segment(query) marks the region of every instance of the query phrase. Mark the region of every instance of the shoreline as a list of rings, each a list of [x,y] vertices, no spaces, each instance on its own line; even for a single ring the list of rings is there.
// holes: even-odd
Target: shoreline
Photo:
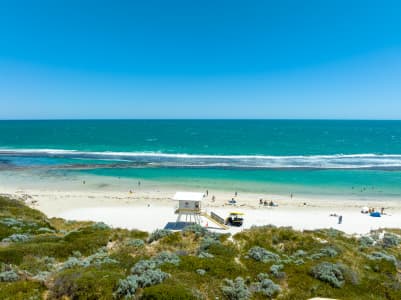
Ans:
[[[50,217],[60,217],[68,219],[102,221],[114,227],[152,231],[176,220],[174,213],[175,204],[171,199],[176,191],[184,189],[176,186],[157,185],[153,182],[144,181],[138,187],[138,181],[133,179],[96,176],[91,175],[68,178],[47,178],[33,181],[29,177],[19,181],[13,178],[0,183],[0,194],[22,199],[30,206],[43,212]],[[253,226],[271,225],[282,226],[289,226],[299,230],[310,230],[324,228],[334,228],[350,234],[364,234],[372,230],[386,227],[401,228],[401,202],[394,199],[367,200],[348,197],[306,196],[294,196],[291,200],[290,196],[240,192],[236,198],[233,191],[209,190],[209,194],[202,203],[202,209],[208,213],[212,211],[224,217],[231,211],[240,211],[245,213],[244,227],[238,228],[231,227],[227,232],[234,233]],[[385,208],[385,214],[380,218],[375,218],[359,213],[364,206],[372,207],[380,211],[381,207]],[[260,197],[268,201],[273,200],[279,207],[266,207],[258,205]],[[330,214],[343,215],[343,224],[338,224],[336,217],[330,217]],[[214,227],[206,218],[202,218],[202,226]],[[237,202],[236,206],[227,205],[228,201],[235,196]],[[191,191],[206,192],[194,187]],[[136,185],[135,189],[130,193],[128,188]],[[212,195],[216,197],[212,202]]]
[[[268,201],[272,199],[279,207],[269,207],[259,206],[258,195],[250,193],[240,194],[236,197],[237,205],[233,206],[227,204],[227,200],[234,196],[231,191],[209,191],[209,196],[202,202],[202,209],[208,213],[212,211],[225,218],[230,211],[240,211],[245,213],[244,226],[239,228],[232,227],[226,232],[235,233],[253,226],[273,225],[278,226],[289,226],[299,230],[310,230],[328,228],[334,228],[350,234],[365,234],[372,230],[382,228],[401,228],[401,202],[381,200],[377,201],[333,199],[295,198],[291,200],[279,195],[265,195]],[[50,217],[59,217],[67,219],[101,221],[114,227],[152,231],[159,228],[164,228],[168,223],[175,222],[174,208],[176,203],[171,199],[176,191],[175,187],[159,189],[151,188],[142,188],[132,193],[115,190],[109,187],[97,189],[87,186],[81,189],[71,189],[65,186],[57,190],[51,187],[31,188],[24,189],[20,187],[0,185],[0,194],[22,199],[31,207],[41,211]],[[363,206],[373,207],[377,210],[384,206],[386,214],[379,218],[375,218],[359,213]],[[211,228],[216,228],[214,224],[202,216],[202,225]],[[343,216],[342,224],[338,224],[338,218],[330,216],[332,214]],[[216,201],[212,201],[212,192]]]

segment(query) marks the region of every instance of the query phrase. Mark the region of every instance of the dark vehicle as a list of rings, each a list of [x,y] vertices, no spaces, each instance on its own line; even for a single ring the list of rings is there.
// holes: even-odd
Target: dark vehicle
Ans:
[[[239,227],[243,225],[243,221],[244,219],[242,216],[245,214],[237,212],[233,212],[226,218],[225,223],[226,225],[235,226]]]

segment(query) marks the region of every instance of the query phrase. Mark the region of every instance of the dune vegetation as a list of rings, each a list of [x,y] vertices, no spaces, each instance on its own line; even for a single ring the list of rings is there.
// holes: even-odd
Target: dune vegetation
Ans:
[[[141,231],[112,228],[102,223],[68,221],[56,218],[48,218],[39,211],[29,208],[19,201],[0,196],[0,299],[218,299],[306,299],[319,296],[340,299],[401,299],[401,229],[391,229],[372,232],[368,235],[361,237],[350,236],[332,229],[300,232],[289,228],[279,228],[272,226],[256,227],[234,235],[213,233],[197,225],[192,225],[179,232],[159,230],[149,234]]]

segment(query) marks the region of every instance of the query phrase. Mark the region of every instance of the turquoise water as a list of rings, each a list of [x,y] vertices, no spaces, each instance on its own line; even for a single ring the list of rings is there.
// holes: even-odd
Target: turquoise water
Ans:
[[[150,152],[225,155],[320,155],[373,153],[378,154],[401,154],[401,121],[352,121],[249,120],[118,120],[112,121],[98,120],[80,121],[0,121],[0,148],[35,149],[59,149],[89,151]]]
[[[64,121],[0,121],[0,168],[6,169],[14,166],[32,168],[38,166],[65,169],[105,176],[129,177],[160,182],[164,184],[173,183],[192,187],[227,188],[246,191],[282,193],[327,194],[383,196],[396,198],[401,196],[401,121],[367,121],[275,120],[96,120]]]

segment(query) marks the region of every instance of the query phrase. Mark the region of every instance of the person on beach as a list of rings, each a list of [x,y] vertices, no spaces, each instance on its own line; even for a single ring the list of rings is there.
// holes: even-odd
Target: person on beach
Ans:
[[[342,218],[343,218],[341,214],[338,219],[338,224],[342,224]]]
[[[138,187],[140,187],[141,183],[142,182],[138,181]]]
[[[215,202],[215,196],[213,194],[212,198],[212,202]]]
[[[235,193],[235,197],[237,197],[238,193],[236,191]]]
[[[293,197],[293,193],[291,193],[290,196],[291,200]]]
[[[259,204],[260,206],[263,205],[263,199],[261,197],[259,200]]]
[[[236,201],[233,197],[229,202],[229,204],[234,205],[236,204]]]
[[[208,196],[208,190],[206,190],[206,196]]]

